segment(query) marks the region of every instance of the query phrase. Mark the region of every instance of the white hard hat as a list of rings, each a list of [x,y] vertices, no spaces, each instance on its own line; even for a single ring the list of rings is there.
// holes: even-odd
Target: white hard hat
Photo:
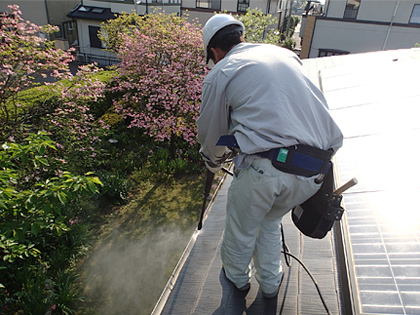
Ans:
[[[205,57],[207,58],[207,49],[208,45],[215,34],[220,30],[225,27],[229,25],[237,25],[242,28],[242,32],[244,35],[245,27],[243,23],[236,19],[232,15],[226,14],[216,14],[209,19],[206,23],[203,29],[203,37]]]

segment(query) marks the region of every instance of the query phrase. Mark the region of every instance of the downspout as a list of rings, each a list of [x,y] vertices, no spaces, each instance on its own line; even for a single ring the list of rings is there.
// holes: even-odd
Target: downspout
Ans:
[[[388,40],[393,23],[395,17],[400,1],[397,1],[392,18],[391,19],[391,20],[387,33],[384,44],[383,45],[382,51],[383,49],[384,51]]]
[[[286,10],[286,14],[285,18],[287,18],[286,31],[286,36],[289,37],[289,36],[292,37],[293,35],[294,34],[289,35],[290,29],[291,16],[292,8],[292,2],[294,1],[288,1],[286,5],[287,5]]]
[[[45,7],[47,18],[47,24],[50,24],[50,18],[49,14],[47,1],[49,0],[44,0]]]
[[[326,17],[328,15],[328,11],[329,5],[330,0],[326,0],[324,6],[323,15]]]
[[[267,0],[266,13],[267,16],[270,12],[270,8],[271,0]]]

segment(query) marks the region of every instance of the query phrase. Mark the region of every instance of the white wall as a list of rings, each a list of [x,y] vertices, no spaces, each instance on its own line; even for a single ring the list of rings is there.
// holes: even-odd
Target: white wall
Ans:
[[[37,25],[48,25],[48,19],[44,0],[33,0],[29,1],[15,0],[11,1],[5,0],[0,0],[0,12],[9,11],[8,5],[19,5],[20,9],[22,12],[22,17],[26,20],[28,20],[33,23]]]
[[[398,5],[393,22],[398,23],[408,23],[414,4],[420,4],[420,0],[362,0],[359,9],[357,20],[361,20],[383,22],[390,22],[394,14],[397,3]],[[328,0],[327,18],[337,18],[341,19],[343,18],[347,0]]]
[[[399,23],[408,23],[412,13],[414,5],[416,4],[420,4],[420,0],[411,1],[407,0],[403,0],[399,2],[398,7],[394,21],[394,22]]]
[[[206,22],[215,12],[211,10],[196,10],[196,0],[183,0],[182,5],[184,9],[182,14],[188,14],[190,20],[197,18],[200,23],[203,27]],[[237,0],[222,0],[221,5],[221,11],[233,12],[237,12]],[[250,0],[250,9],[260,9],[264,13],[266,13],[267,7],[267,0]],[[278,0],[268,0],[271,1],[270,6],[270,14],[277,19],[279,15],[277,11],[278,7]],[[192,10],[188,10],[189,7]]]
[[[253,9],[259,9],[264,13],[266,13],[267,9],[267,0],[250,0],[250,8]]]
[[[390,50],[404,48],[411,48],[415,47],[415,44],[420,44],[420,28],[412,28],[392,27],[387,41],[384,50]]]
[[[331,21],[318,19],[316,25],[309,57],[310,58],[318,57],[319,49],[334,49],[348,51],[351,53],[358,53],[382,50],[385,44],[385,50],[394,49],[413,48],[416,43],[420,43],[420,28],[400,27],[395,26],[391,27],[388,38],[387,37],[389,26],[385,25],[354,23],[348,23],[337,21]]]
[[[395,6],[395,1],[391,0],[383,1],[374,1],[374,2],[367,0],[363,0],[365,1],[361,1],[361,5],[360,5],[358,14],[357,15],[357,20],[367,20],[384,22],[386,21],[390,21],[392,16],[393,10]]]
[[[328,4],[328,8],[326,9],[328,18],[343,18],[344,12],[346,5],[346,0],[329,0]]]
[[[94,55],[100,58],[108,59],[112,59],[115,57],[113,54],[101,49],[97,48],[90,47],[89,26],[95,26],[100,27],[102,21],[90,20],[78,20],[77,24],[79,40],[79,50],[81,55]]]

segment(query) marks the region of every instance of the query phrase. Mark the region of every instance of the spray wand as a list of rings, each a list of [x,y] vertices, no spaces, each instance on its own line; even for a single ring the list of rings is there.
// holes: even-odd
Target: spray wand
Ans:
[[[204,198],[202,206],[200,220],[198,224],[198,230],[201,230],[203,224],[203,220],[206,207],[206,202],[210,193],[211,188],[214,177],[215,174],[208,170],[207,169],[206,175],[206,179],[204,193]]]

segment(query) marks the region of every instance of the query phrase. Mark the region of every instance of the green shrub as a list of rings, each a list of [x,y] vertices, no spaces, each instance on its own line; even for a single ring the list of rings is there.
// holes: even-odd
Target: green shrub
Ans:
[[[99,175],[101,180],[103,184],[100,191],[101,195],[119,204],[127,202],[129,187],[127,178],[119,173],[110,173],[106,172]]]
[[[54,282],[54,289],[53,299],[54,303],[53,307],[55,311],[65,315],[74,314],[76,310],[79,303],[84,301],[82,294],[82,290],[79,284],[78,277],[77,273],[73,271],[60,271],[57,276]]]
[[[41,272],[37,272],[26,278],[26,280],[23,285],[23,290],[16,294],[17,300],[17,305],[19,305],[19,310],[23,312],[23,314],[34,315],[46,314],[52,308],[54,304],[53,295],[53,284],[52,280],[46,277],[45,273]]]
[[[188,161],[178,158],[174,160],[172,160],[170,161],[168,167],[170,171],[176,175],[181,175],[189,172],[189,165]]]
[[[50,248],[56,237],[69,230],[68,218],[65,212],[65,207],[69,200],[76,199],[84,195],[92,195],[98,192],[97,185],[101,184],[98,178],[89,173],[84,176],[77,176],[65,171],[55,176],[48,176],[48,172],[43,172],[44,168],[50,165],[48,152],[55,149],[53,142],[45,133],[41,133],[28,135],[24,144],[12,143],[4,143],[0,152],[0,248],[0,267],[8,268],[18,259],[24,260],[31,257],[41,257],[41,252],[39,248]]]
[[[108,112],[104,114],[99,118],[105,123],[105,124],[109,126],[110,129],[114,129],[124,124],[124,120],[122,116],[114,112]]]

